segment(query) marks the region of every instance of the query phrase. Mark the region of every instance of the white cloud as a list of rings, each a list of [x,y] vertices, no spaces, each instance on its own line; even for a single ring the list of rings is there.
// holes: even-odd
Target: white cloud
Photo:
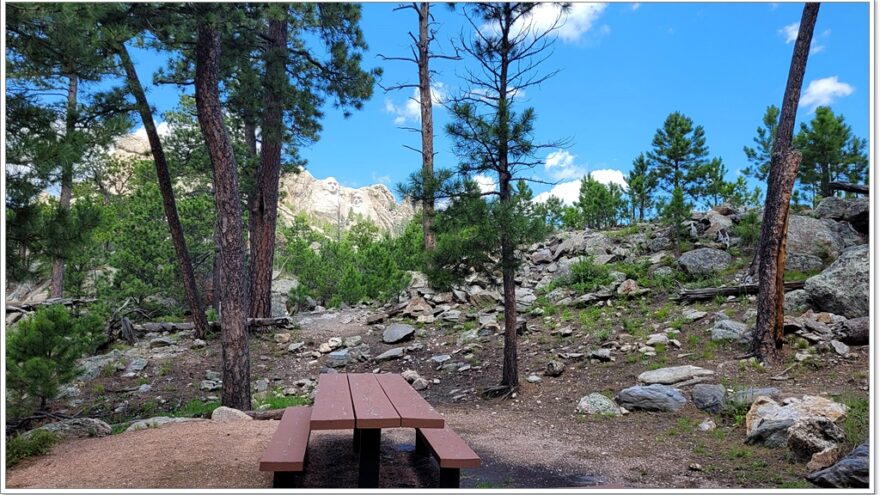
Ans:
[[[811,55],[819,53],[824,51],[825,50],[825,46],[814,42],[811,43],[810,53]]]
[[[560,4],[554,3],[541,3],[534,8],[529,16],[523,18],[514,25],[513,32],[518,34],[526,30],[537,32],[544,32],[558,23],[557,36],[566,43],[579,41],[583,35],[590,31],[594,23],[601,15],[607,5],[603,3],[572,3],[568,12],[562,12]],[[485,24],[480,27],[480,31],[486,33],[498,32],[498,25]],[[608,34],[606,29],[601,34]]]
[[[811,113],[818,106],[830,105],[836,98],[848,96],[853,93],[854,89],[851,85],[839,81],[837,76],[833,76],[811,81],[806,89],[801,96],[799,106],[810,108]]]
[[[580,189],[581,179],[569,181],[560,183],[552,187],[549,191],[541,193],[535,196],[534,202],[541,203],[545,202],[552,196],[559,198],[565,205],[570,205],[577,201]],[[627,185],[623,174],[620,170],[612,169],[601,169],[590,172],[590,176],[601,183],[606,184],[615,183],[626,189]]]
[[[582,177],[586,173],[584,168],[575,164],[575,160],[576,156],[565,150],[559,150],[551,153],[546,157],[544,167],[548,175],[555,181]]]
[[[785,26],[779,30],[779,33],[783,35],[787,44],[796,41],[798,35],[799,27],[799,22],[796,22]]]
[[[164,137],[170,134],[170,125],[166,122],[162,122],[156,126],[157,132],[160,137]],[[140,139],[146,141],[148,138],[145,128],[142,126],[133,133],[133,134]]]
[[[487,175],[481,174],[473,176],[473,180],[478,184],[481,193],[485,193],[490,192],[496,190],[496,181],[491,177]]]
[[[407,99],[405,103],[399,106],[395,104],[389,99],[385,99],[385,112],[395,116],[394,121],[395,125],[402,125],[408,122],[419,123],[421,118],[420,101],[419,89],[414,87],[412,95]],[[445,99],[446,94],[442,82],[437,82],[432,85],[431,91],[432,103],[435,105],[441,105]]]
[[[635,11],[639,9],[641,5],[640,3],[633,3],[631,6],[631,10]]]

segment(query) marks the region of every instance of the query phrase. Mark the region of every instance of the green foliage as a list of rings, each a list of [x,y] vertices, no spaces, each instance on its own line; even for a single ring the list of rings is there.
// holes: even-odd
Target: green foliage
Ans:
[[[579,292],[584,293],[592,292],[596,290],[600,287],[611,283],[612,279],[610,275],[610,270],[608,266],[595,264],[592,257],[585,257],[571,265],[571,269],[570,273],[563,277],[559,277],[551,284],[554,288],[560,286],[567,286]]]
[[[819,197],[830,197],[833,193],[828,185],[834,181],[845,181],[866,184],[868,171],[867,140],[853,136],[851,127],[845,123],[843,115],[835,115],[829,107],[821,106],[816,109],[814,118],[808,123],[801,123],[800,130],[794,140],[794,146],[803,153],[798,178],[803,186],[813,191],[814,201]]]
[[[766,182],[769,171],[771,159],[780,112],[779,108],[773,105],[769,105],[766,110],[762,120],[762,127],[757,127],[756,136],[752,139],[756,145],[756,148],[745,146],[743,150],[750,165],[743,169],[743,174],[753,177],[760,182]]]
[[[27,436],[19,435],[8,439],[6,443],[6,454],[5,456],[7,469],[30,457],[41,455],[49,453],[58,441],[57,435],[49,431],[37,429]]]
[[[632,169],[626,178],[628,189],[628,196],[631,209],[631,218],[641,221],[646,219],[653,205],[653,201],[652,197],[657,185],[657,176],[650,171],[650,162],[644,153],[640,153],[638,157],[633,161]]]
[[[292,395],[286,396],[276,391],[265,394],[265,396],[260,398],[255,397],[253,400],[253,404],[255,409],[268,405],[268,409],[283,409],[288,407],[292,407],[306,405],[310,403],[308,397],[299,395]]]
[[[293,307],[302,308],[309,297],[321,305],[338,306],[342,304],[353,304],[363,301],[386,301],[394,297],[410,283],[409,270],[421,270],[422,254],[420,225],[414,220],[400,237],[378,237],[378,229],[372,224],[363,225],[358,224],[338,240],[329,238],[310,228],[300,221],[290,228],[281,229],[283,243],[277,252],[278,264],[282,269],[297,277],[299,285],[290,291],[289,300]]]
[[[758,216],[757,211],[751,210],[744,215],[740,220],[740,222],[733,227],[733,232],[735,236],[740,238],[742,246],[747,247],[752,247],[756,245],[760,236],[760,219]]]
[[[844,404],[848,407],[847,415],[841,426],[846,435],[847,443],[855,446],[865,441],[869,437],[870,429],[870,402],[866,396],[853,393],[848,393],[835,398],[840,402]]]
[[[45,408],[47,402],[58,394],[59,387],[73,379],[77,375],[76,360],[84,354],[93,352],[102,337],[103,323],[97,315],[73,316],[62,305],[54,305],[39,310],[16,325],[8,334],[6,352],[7,401],[8,411],[13,415],[26,415],[36,410]]]
[[[622,188],[616,184],[612,183],[605,185],[589,176],[585,175],[581,181],[578,201],[572,207],[572,212],[567,215],[563,214],[563,222],[570,228],[581,229],[585,227],[593,229],[607,229],[618,225],[622,217],[626,215],[627,207]]]
[[[170,415],[176,417],[201,417],[205,418],[210,417],[212,412],[221,405],[219,401],[203,401],[199,399],[193,399],[172,412]]]
[[[686,236],[686,231],[683,222],[687,221],[690,217],[691,210],[690,206],[685,200],[684,193],[681,188],[676,188],[672,193],[670,200],[664,206],[662,212],[662,218],[664,223],[670,228],[674,249],[681,252],[681,240]]]
[[[656,130],[652,143],[653,149],[647,154],[653,165],[659,187],[668,193],[673,194],[678,190],[694,199],[698,199],[701,194],[700,188],[705,169],[708,152],[705,142],[705,133],[703,127],[699,125],[695,126],[692,120],[679,112],[673,112],[666,119],[662,128]]]

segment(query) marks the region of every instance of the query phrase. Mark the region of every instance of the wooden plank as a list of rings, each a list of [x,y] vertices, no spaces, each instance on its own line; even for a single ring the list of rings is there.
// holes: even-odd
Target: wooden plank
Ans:
[[[348,374],[349,383],[355,414],[357,428],[385,428],[401,426],[401,418],[383,390],[376,377],[372,374],[360,373],[362,374]]]
[[[318,387],[311,415],[311,430],[351,429],[355,428],[355,416],[350,393],[348,379],[346,374],[320,374],[318,381]]]
[[[420,434],[432,450],[441,468],[475,468],[480,466],[480,460],[476,453],[468,446],[460,436],[447,426],[443,428],[432,428],[418,429],[416,434]]]
[[[411,387],[401,375],[395,373],[391,374],[380,374],[374,375],[401,418],[401,427],[426,428],[444,428],[445,420],[428,402],[424,400],[418,392]]]
[[[294,472],[303,470],[310,432],[311,407],[292,407],[286,409],[278,427],[261,458],[259,466],[259,471],[281,471]]]

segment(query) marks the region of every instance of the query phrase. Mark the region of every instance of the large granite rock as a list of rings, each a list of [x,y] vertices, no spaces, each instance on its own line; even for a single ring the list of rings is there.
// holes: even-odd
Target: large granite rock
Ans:
[[[822,258],[836,259],[847,245],[843,233],[836,224],[837,222],[825,220],[799,215],[790,215],[789,220],[786,249],[788,253],[792,254],[796,253],[813,255]]]
[[[95,437],[100,437],[107,436],[112,434],[112,429],[110,425],[101,420],[93,418],[74,418],[46,424],[36,429],[24,433],[23,436],[29,436],[38,430],[48,431],[54,433],[58,438],[63,439]]]
[[[242,411],[224,406],[221,406],[213,410],[211,417],[212,421],[230,422],[239,421],[250,421],[254,419]]]
[[[692,400],[695,406],[702,411],[714,414],[720,413],[724,406],[725,397],[726,391],[724,386],[716,384],[698,384],[694,386],[691,394]]]
[[[786,256],[785,265],[785,269],[788,271],[796,271],[808,273],[820,271],[824,266],[822,259],[817,256],[811,254],[797,253],[792,253]]]
[[[867,235],[869,231],[869,222],[870,204],[868,198],[858,198],[850,199],[835,197],[829,197],[822,200],[813,212],[817,217],[849,222],[855,230],[863,234]]]
[[[608,416],[617,416],[621,415],[620,408],[609,398],[599,393],[592,393],[581,398],[577,407],[577,411],[585,414],[594,415],[596,414]]]
[[[835,332],[838,336],[840,341],[846,344],[853,345],[868,345],[870,332],[870,318],[867,316],[857,318],[849,319],[837,325]]]
[[[732,256],[725,251],[711,248],[699,248],[680,255],[678,262],[679,266],[687,273],[694,276],[707,276],[718,271],[723,270],[728,267],[732,260]]]
[[[846,439],[845,433],[838,425],[826,418],[807,418],[796,421],[788,430],[789,436],[787,444],[798,462],[805,462],[812,461],[816,454],[835,451]]]
[[[638,377],[639,381],[646,384],[672,384],[692,379],[697,377],[710,376],[715,372],[700,367],[689,365],[684,366],[670,367],[647,371],[642,373]]]
[[[160,416],[133,422],[125,431],[128,432],[151,428],[158,428],[167,425],[177,423],[199,421],[204,421],[206,419],[198,418],[170,417]]]
[[[750,333],[746,324],[734,320],[726,319],[721,319],[715,322],[711,330],[711,339],[714,341],[731,341],[744,342],[748,340]]]
[[[645,386],[636,386],[627,388],[620,391],[615,398],[616,402],[621,406],[629,410],[644,410],[651,411],[672,412],[676,411],[686,404],[687,400],[677,389],[661,384],[654,384]]]
[[[284,317],[289,315],[288,306],[289,294],[292,289],[298,286],[298,281],[295,277],[283,275],[279,272],[273,273],[273,279],[271,283],[271,289],[270,312],[272,317]]]
[[[788,399],[783,406],[769,397],[761,396],[755,400],[746,416],[745,423],[747,435],[746,442],[750,444],[758,444],[772,448],[778,448],[786,445],[789,437],[789,428],[794,425],[796,421],[812,419],[826,419],[834,423],[840,421],[845,417],[847,410],[846,406],[824,398],[815,396],[804,396],[800,399],[796,398]]]
[[[808,294],[811,306],[819,310],[855,318],[869,315],[869,246],[865,244],[846,249],[835,262],[821,273],[806,280],[804,291]]]
[[[564,237],[553,253],[553,259],[557,259],[562,255],[573,256],[582,255],[595,256],[609,254],[614,247],[612,241],[602,233],[593,231],[576,231],[559,234]]]

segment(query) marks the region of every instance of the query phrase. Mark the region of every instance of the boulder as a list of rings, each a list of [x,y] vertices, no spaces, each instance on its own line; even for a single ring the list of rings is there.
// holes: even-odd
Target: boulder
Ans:
[[[403,315],[410,316],[433,315],[433,308],[423,297],[419,296],[410,300],[402,312]]]
[[[553,260],[553,253],[548,249],[544,248],[536,251],[530,255],[530,259],[532,263],[537,264],[550,264]]]
[[[725,251],[711,248],[699,248],[682,254],[678,261],[679,266],[687,273],[693,276],[707,276],[724,269],[728,267],[732,260],[732,256]]]
[[[784,314],[801,314],[810,309],[809,296],[807,292],[801,288],[800,289],[785,293],[784,300]]]
[[[474,287],[470,293],[470,299],[472,304],[479,307],[488,306],[492,306],[502,301],[503,299],[502,295],[497,291],[493,290],[485,290],[479,287]]]
[[[810,473],[807,477],[808,481],[820,487],[827,488],[869,488],[870,460],[868,441],[858,446],[849,454],[831,467]]]
[[[763,396],[775,399],[779,397],[780,391],[774,387],[756,388],[751,387],[735,391],[729,395],[728,400],[731,404],[739,407],[746,406],[751,406],[757,399],[759,397]]]
[[[870,323],[870,319],[867,315],[863,317],[849,319],[838,324],[835,329],[835,333],[841,342],[851,345],[869,345]]]
[[[149,348],[151,349],[170,346],[174,344],[173,340],[169,337],[159,337],[149,341]]]
[[[699,409],[707,413],[716,414],[721,412],[724,406],[725,397],[726,391],[724,386],[715,384],[696,384],[693,389],[691,395],[694,405]]]
[[[627,388],[620,391],[615,398],[616,402],[622,407],[628,410],[640,410],[670,412],[675,412],[688,402],[684,397],[677,389],[661,384],[653,384],[645,386],[636,386]]]
[[[846,406],[824,398],[815,396],[806,396],[788,399],[783,406],[767,396],[758,396],[752,405],[746,416],[745,421],[747,435],[746,443],[763,445],[767,447],[774,448],[785,446],[788,441],[789,434],[788,430],[796,421],[814,418],[823,418],[835,423],[844,418],[847,410]]]
[[[205,421],[205,419],[201,418],[169,417],[159,416],[133,422],[125,431],[130,432],[150,428],[158,428],[170,424],[186,422]]]
[[[105,367],[111,365],[123,356],[122,351],[115,349],[105,354],[93,356],[79,360],[78,367],[82,369],[78,379],[85,381],[93,380],[97,378]]]
[[[689,322],[697,321],[707,316],[707,312],[697,310],[690,308],[683,310],[682,317],[684,318]]]
[[[251,421],[253,418],[240,410],[224,406],[220,406],[213,411],[211,416],[211,420],[224,422],[241,421]]]
[[[869,232],[869,222],[870,204],[868,198],[859,198],[849,199],[836,197],[832,197],[824,198],[812,212],[819,218],[849,222],[857,232],[867,235]]]
[[[598,414],[608,416],[621,416],[620,408],[609,398],[599,393],[592,393],[581,398],[577,407],[577,412],[593,415]]]
[[[808,273],[820,271],[824,266],[822,259],[817,256],[811,254],[797,253],[792,253],[786,256],[785,265],[785,269],[788,271],[796,271]]]
[[[383,342],[391,344],[411,339],[415,332],[415,329],[411,325],[400,323],[395,323],[388,326],[383,333]]]
[[[812,255],[828,259],[836,259],[845,247],[844,241],[840,234],[835,227],[822,220],[800,215],[790,215],[788,228],[786,249],[789,254],[799,253]]]
[[[349,358],[350,350],[346,348],[347,349],[342,349],[331,352],[328,354],[329,366],[333,368],[338,368],[346,366],[349,362]]]
[[[698,377],[714,375],[714,372],[700,367],[689,365],[670,367],[647,371],[642,373],[638,377],[639,381],[646,384],[673,384]]]
[[[714,210],[709,210],[700,221],[706,226],[704,233],[705,236],[709,237],[713,237],[720,232],[728,230],[733,224],[733,220],[728,216],[726,216]]]
[[[564,371],[565,367],[563,363],[559,361],[550,361],[546,366],[544,374],[551,377],[557,377],[561,375]]]
[[[515,294],[516,306],[518,311],[526,311],[536,302],[537,298],[535,295],[533,290],[529,288],[517,287],[515,290]]]
[[[140,357],[136,357],[131,360],[126,368],[126,372],[131,373],[138,373],[144,370],[148,364],[148,360],[144,358]]]
[[[860,245],[845,250],[838,259],[822,272],[806,280],[804,289],[808,295],[810,303],[816,309],[852,318],[868,316],[869,312],[869,245]]]
[[[714,341],[734,341],[745,342],[749,340],[750,334],[745,323],[740,322],[728,319],[717,320],[711,330],[711,339]]]
[[[565,237],[562,242],[558,245],[553,256],[553,260],[558,259],[562,254],[571,255],[584,255],[593,256],[610,253],[614,246],[611,240],[602,233],[591,231],[575,231],[577,232],[563,233]]]
[[[806,418],[798,420],[789,428],[787,445],[799,462],[807,462],[815,455],[832,449],[836,450],[847,438],[843,430],[833,422],[826,418]]]
[[[112,434],[112,429],[110,425],[101,420],[93,418],[74,418],[46,424],[36,429],[27,432],[22,435],[26,437],[32,435],[35,431],[40,430],[52,432],[60,439],[65,439],[95,437],[100,437],[107,436]]]
[[[289,315],[288,304],[290,291],[298,286],[298,280],[294,277],[281,275],[280,272],[276,272],[271,283],[270,312],[270,317],[284,317]]]

